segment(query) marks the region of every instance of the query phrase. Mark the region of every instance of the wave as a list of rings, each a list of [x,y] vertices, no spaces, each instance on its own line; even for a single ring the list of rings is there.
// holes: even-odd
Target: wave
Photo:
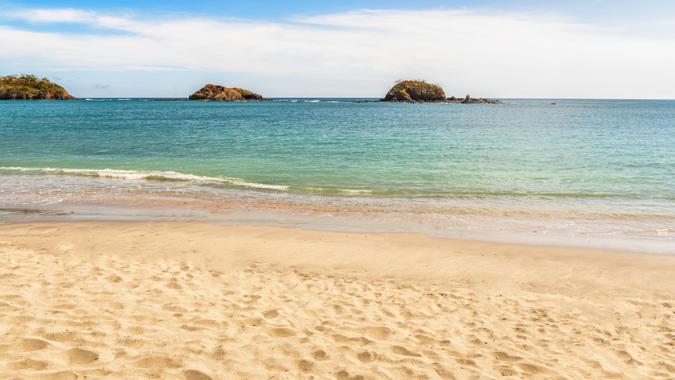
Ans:
[[[135,99],[129,98],[83,98],[82,101],[99,102],[106,102],[125,101],[130,101]]]
[[[282,192],[295,191],[303,193],[312,193],[320,195],[338,195],[353,196],[374,194],[374,190],[366,189],[357,189],[326,187],[306,187],[259,183],[247,181],[242,178],[205,176],[184,173],[173,171],[145,171],[114,169],[84,169],[40,167],[0,167],[0,173],[19,173],[53,175],[65,175],[116,179],[141,181],[184,182],[200,185],[220,187],[234,187]]]
[[[5,173],[9,174],[16,173],[62,175],[93,177],[137,181],[184,182],[198,185],[225,188],[241,188],[271,191],[300,193],[330,196],[369,197],[371,196],[388,198],[469,199],[475,200],[501,198],[532,200],[564,200],[573,201],[578,199],[591,200],[634,201],[644,199],[646,195],[635,193],[578,192],[512,191],[491,191],[483,189],[462,190],[452,189],[444,191],[440,189],[417,189],[413,191],[409,189],[379,188],[370,189],[366,188],[343,188],[335,186],[312,186],[275,184],[252,182],[241,178],[220,176],[207,176],[171,171],[148,171],[117,169],[90,169],[68,168],[36,167],[0,166],[0,174]],[[652,201],[674,202],[675,198],[665,195],[650,197]]]
[[[304,99],[289,98],[291,99],[283,98],[276,99],[272,99],[273,102],[288,103],[328,103],[332,104],[345,103],[356,103],[361,102],[361,100],[355,99],[332,99],[328,98],[324,99],[314,99],[310,98]]]
[[[111,169],[86,169],[54,168],[44,167],[40,168],[22,167],[0,167],[0,172],[11,173],[57,174],[92,177],[132,180],[166,181],[169,182],[187,182],[205,185],[221,185],[268,190],[287,191],[289,187],[285,185],[265,184],[261,183],[249,182],[239,178],[203,176],[183,173],[172,171],[143,171]]]
[[[319,187],[303,187],[299,189],[305,192],[327,195],[371,195],[375,193],[375,191],[370,189],[355,189],[341,188]]]

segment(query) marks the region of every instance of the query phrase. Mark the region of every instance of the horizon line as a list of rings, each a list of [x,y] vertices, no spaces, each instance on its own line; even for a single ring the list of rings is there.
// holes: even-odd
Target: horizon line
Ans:
[[[289,96],[267,97],[262,100],[236,101],[200,100],[189,100],[187,96],[183,97],[145,96],[110,96],[104,97],[86,96],[84,97],[76,97],[70,100],[104,99],[113,99],[118,100],[122,99],[137,100],[145,99],[150,100],[156,99],[159,100],[183,100],[195,102],[226,103],[255,103],[267,100],[282,99],[358,99],[378,101],[383,97],[367,97],[357,96],[353,97],[337,96]],[[600,101],[604,100],[611,101],[675,101],[675,98],[598,98],[590,97],[586,98],[576,97],[490,97],[486,99],[505,100],[596,100]],[[17,101],[33,101],[37,100],[44,101],[58,101],[60,100],[40,99],[0,99],[0,100]],[[421,103],[443,103],[441,102],[418,102]],[[386,102],[389,103],[399,103],[397,102]]]

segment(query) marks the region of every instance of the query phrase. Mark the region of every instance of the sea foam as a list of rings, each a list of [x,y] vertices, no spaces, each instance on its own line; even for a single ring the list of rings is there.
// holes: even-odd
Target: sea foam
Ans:
[[[285,185],[268,184],[251,182],[246,181],[240,178],[203,176],[183,173],[172,171],[144,171],[112,169],[87,169],[57,168],[43,167],[39,168],[23,167],[0,167],[0,172],[11,173],[22,173],[66,175],[107,178],[127,180],[140,180],[161,181],[184,182],[207,185],[225,185],[248,188],[281,191],[287,191],[289,187]]]

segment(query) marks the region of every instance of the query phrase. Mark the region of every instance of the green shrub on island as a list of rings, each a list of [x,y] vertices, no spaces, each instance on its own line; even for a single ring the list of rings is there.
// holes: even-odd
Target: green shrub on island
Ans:
[[[24,74],[19,76],[11,75],[0,77],[0,100],[71,100],[76,98],[68,93],[63,87],[45,78],[40,79],[33,75],[28,75]]]

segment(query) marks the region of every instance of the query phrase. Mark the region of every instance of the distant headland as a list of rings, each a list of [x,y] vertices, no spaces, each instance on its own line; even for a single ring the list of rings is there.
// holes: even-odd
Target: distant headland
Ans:
[[[40,79],[33,75],[24,75],[19,76],[11,75],[0,77],[0,100],[72,100],[77,98],[72,96],[61,86],[45,78]]]

